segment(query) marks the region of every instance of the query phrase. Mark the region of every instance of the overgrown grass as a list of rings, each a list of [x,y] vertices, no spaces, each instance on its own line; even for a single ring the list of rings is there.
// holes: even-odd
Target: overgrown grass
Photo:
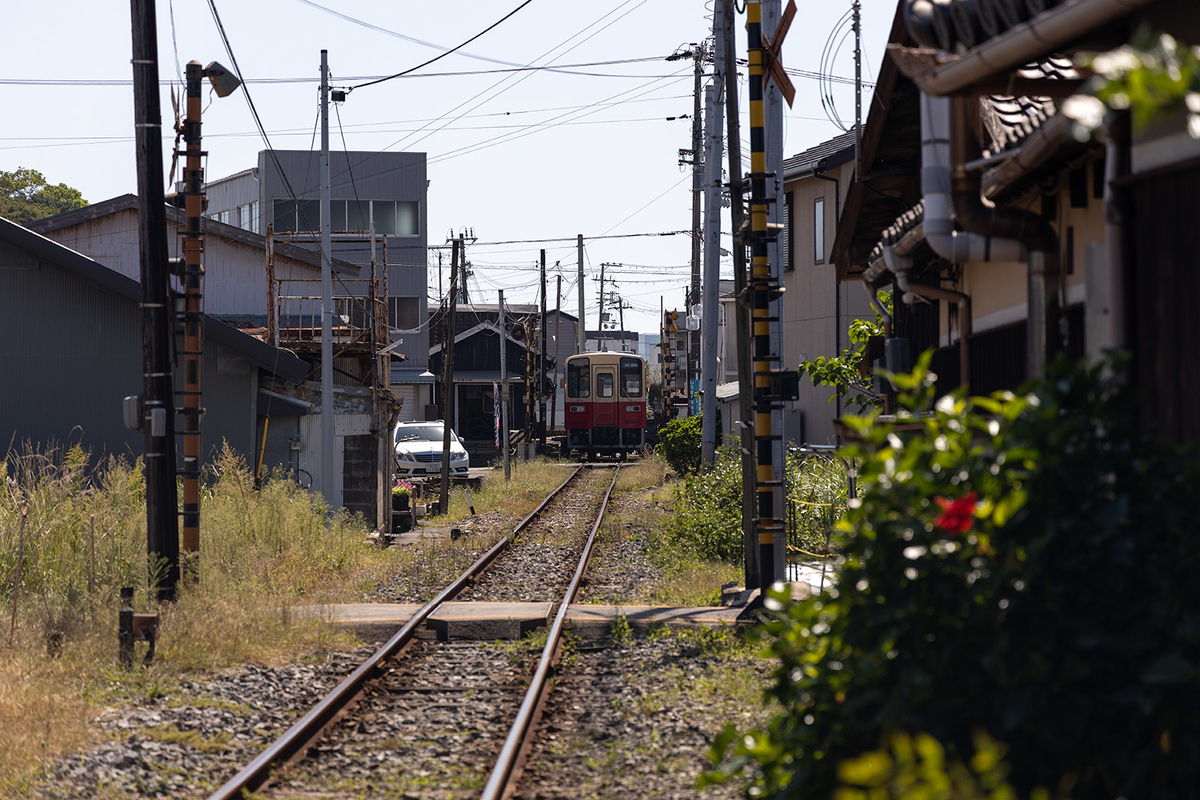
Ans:
[[[381,552],[365,546],[366,528],[358,518],[328,514],[321,500],[284,479],[269,481],[257,492],[243,460],[226,448],[212,466],[202,497],[201,550],[191,567],[194,578],[180,583],[177,603],[158,607],[146,591],[152,578],[146,555],[144,485],[139,464],[112,458],[89,469],[87,453],[75,449],[12,453],[2,462],[6,479],[0,486],[0,594],[5,623],[18,622],[12,636],[4,624],[0,666],[0,796],[29,796],[38,765],[89,741],[87,721],[97,707],[119,700],[159,695],[183,673],[249,661],[270,662],[310,648],[338,644],[341,636],[314,622],[294,620],[289,609],[297,603],[343,599],[383,566]],[[155,660],[149,669],[120,670],[116,665],[118,589],[133,586],[137,610],[159,610],[161,634]]]
[[[484,475],[482,487],[470,493],[477,514],[493,511],[506,514],[526,514],[553,489],[566,480],[573,468],[542,457],[527,462],[515,460],[511,462],[511,481],[505,481],[502,467],[494,467]],[[471,515],[466,489],[460,486],[451,489],[448,513],[429,519],[432,525],[451,525],[463,521]],[[436,502],[439,490],[430,486],[422,496],[422,502]]]

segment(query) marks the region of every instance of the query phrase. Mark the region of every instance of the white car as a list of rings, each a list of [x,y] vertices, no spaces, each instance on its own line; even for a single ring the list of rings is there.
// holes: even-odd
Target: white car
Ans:
[[[394,434],[397,475],[412,477],[440,474],[442,466],[444,426],[443,421],[398,423]],[[467,475],[469,467],[469,455],[455,433],[451,430],[450,466],[452,475]]]

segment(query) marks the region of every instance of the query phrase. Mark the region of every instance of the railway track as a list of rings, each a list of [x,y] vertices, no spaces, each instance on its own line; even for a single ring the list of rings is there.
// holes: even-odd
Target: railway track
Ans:
[[[209,798],[227,800],[255,791],[270,796],[326,796],[352,792],[359,781],[369,782],[373,792],[395,796],[452,797],[475,796],[510,797],[559,657],[566,612],[584,576],[592,545],[600,528],[619,468],[577,469],[506,537],[496,544],[409,620],[395,635],[285,733]],[[557,608],[537,663],[519,645],[504,647],[493,644],[419,640],[416,634],[442,603],[454,599],[497,602],[544,601],[551,598]]]

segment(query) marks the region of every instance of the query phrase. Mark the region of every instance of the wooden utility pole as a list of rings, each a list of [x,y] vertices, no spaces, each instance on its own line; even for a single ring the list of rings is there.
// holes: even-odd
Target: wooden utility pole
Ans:
[[[448,510],[450,482],[450,456],[452,436],[452,424],[454,417],[453,367],[458,285],[457,281],[463,238],[453,239],[452,251],[449,310],[446,321],[446,343],[443,349],[442,368],[443,388],[444,426],[439,507],[440,513],[445,514]]]
[[[753,416],[753,369],[750,360],[750,313],[742,298],[747,284],[745,246],[739,238],[744,219],[743,175],[741,158],[734,11],[732,0],[719,0],[717,13],[724,14],[726,94],[726,117],[731,203],[731,227],[734,233],[734,277],[737,365],[739,388],[739,441],[742,469],[742,528],[744,536],[745,585],[748,589],[760,585],[759,551],[753,525],[754,513],[756,469],[752,447],[754,439]]]
[[[132,50],[138,202],[139,253],[142,302],[143,391],[140,417],[145,440],[144,471],[146,486],[147,524],[147,545],[150,573],[159,600],[174,601],[179,577],[178,502],[175,477],[176,461],[171,344],[172,333],[166,219],[163,185],[158,56],[154,0],[131,0]]]
[[[578,271],[577,278],[578,310],[577,353],[582,353],[586,351],[585,299],[583,257],[583,234],[577,234],[577,267]]]
[[[544,379],[546,372],[547,328],[546,269],[546,255],[543,248],[540,252],[540,293],[541,297],[540,310],[540,344],[538,358],[538,372],[534,388],[537,393],[539,414],[538,424],[539,451],[544,452],[546,444],[546,405],[544,387]]]

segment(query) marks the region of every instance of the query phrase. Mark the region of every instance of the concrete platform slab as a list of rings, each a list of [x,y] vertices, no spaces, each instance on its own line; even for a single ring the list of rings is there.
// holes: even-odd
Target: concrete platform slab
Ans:
[[[551,609],[551,603],[492,603],[450,602],[443,605],[427,622],[419,636],[444,640],[486,640],[519,638],[528,632],[547,625]],[[423,606],[415,604],[368,604],[345,604],[321,607],[313,612],[314,616],[338,627],[352,631],[366,641],[386,641]]]
[[[616,620],[623,617],[631,629],[643,633],[652,627],[684,628],[707,626],[737,625],[740,608],[712,607],[679,607],[592,605],[579,604],[570,606],[566,618],[566,626],[579,636],[598,637],[608,634]]]

